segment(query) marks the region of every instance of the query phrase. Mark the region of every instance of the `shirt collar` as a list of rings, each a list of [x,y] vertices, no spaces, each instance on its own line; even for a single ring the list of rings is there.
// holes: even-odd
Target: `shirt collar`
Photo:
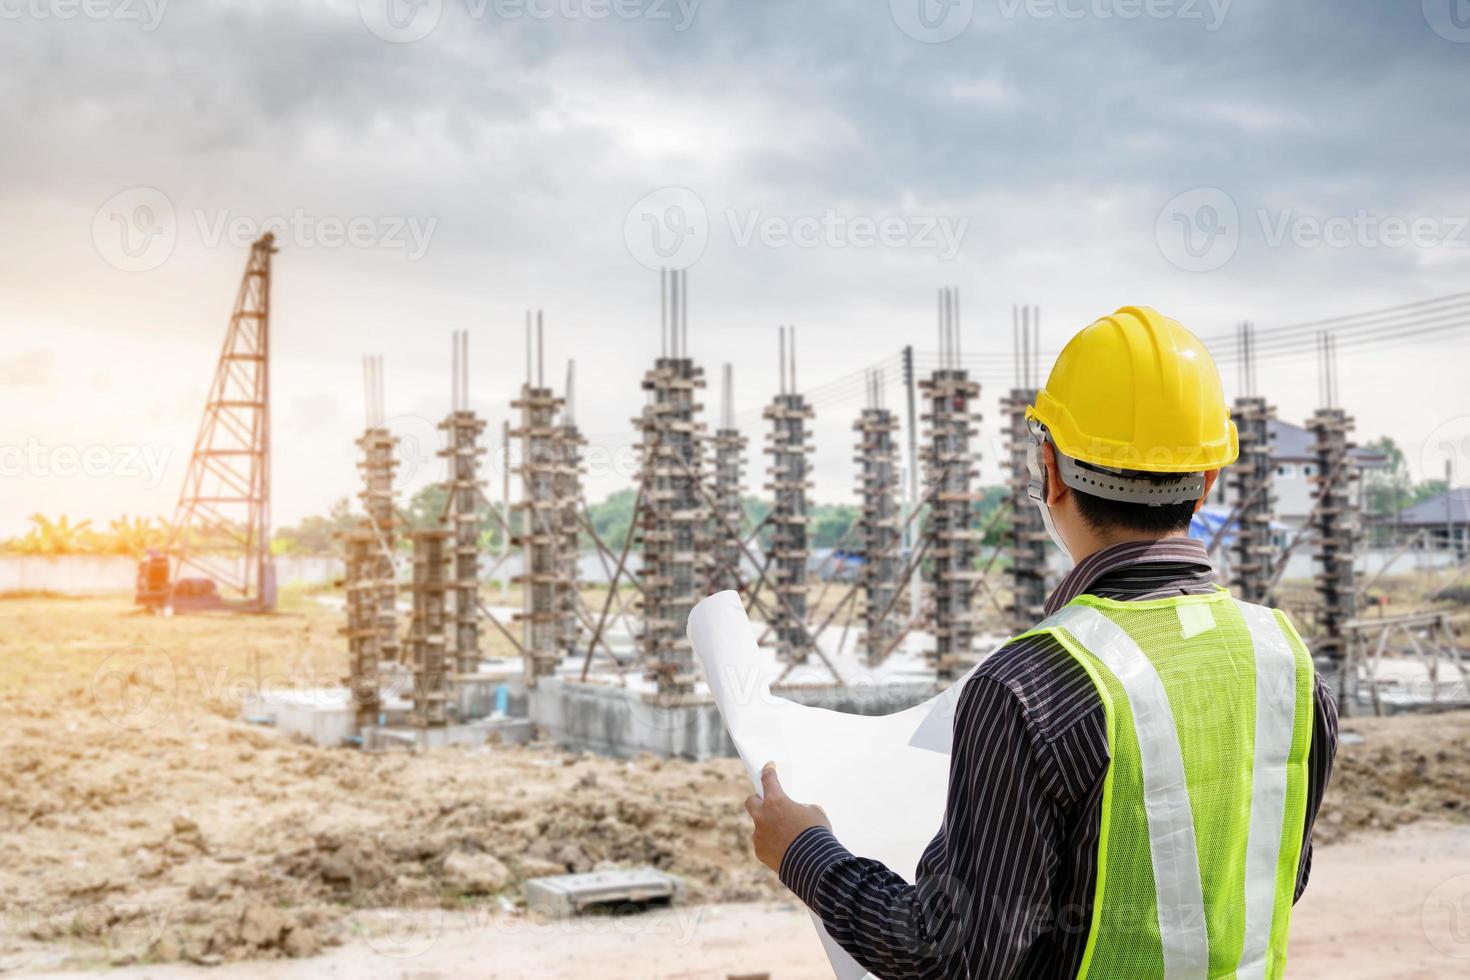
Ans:
[[[1211,567],[1209,555],[1203,543],[1195,538],[1180,537],[1123,542],[1109,546],[1090,555],[1077,564],[1062,580],[1048,598],[1044,606],[1045,615],[1050,616],[1078,596],[1084,594],[1101,576],[1125,566],[1149,563],[1183,563],[1199,565],[1207,569]]]

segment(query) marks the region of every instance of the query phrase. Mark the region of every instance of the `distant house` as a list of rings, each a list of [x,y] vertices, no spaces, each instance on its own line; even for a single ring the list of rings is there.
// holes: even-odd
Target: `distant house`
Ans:
[[[1273,492],[1276,498],[1275,521],[1293,528],[1300,528],[1311,514],[1316,494],[1317,459],[1315,449],[1315,435],[1308,429],[1282,420],[1273,420],[1268,424],[1274,465]],[[1383,454],[1359,447],[1352,452],[1359,471],[1387,466],[1389,461]],[[1215,507],[1234,508],[1235,502],[1226,471],[1217,483],[1211,502]],[[1363,482],[1358,480],[1359,507],[1363,505]]]
[[[1401,511],[1393,520],[1406,534],[1422,533],[1426,536],[1420,546],[1427,550],[1454,550],[1462,559],[1470,548],[1470,488],[1453,488],[1446,492]]]

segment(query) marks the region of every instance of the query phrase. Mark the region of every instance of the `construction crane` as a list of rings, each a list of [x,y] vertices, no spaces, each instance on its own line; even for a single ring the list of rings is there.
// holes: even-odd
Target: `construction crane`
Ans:
[[[275,568],[270,553],[270,328],[271,257],[277,250],[271,233],[252,244],[173,519],[166,552],[151,552],[139,563],[136,604],[160,612],[212,609],[269,612],[276,604]]]

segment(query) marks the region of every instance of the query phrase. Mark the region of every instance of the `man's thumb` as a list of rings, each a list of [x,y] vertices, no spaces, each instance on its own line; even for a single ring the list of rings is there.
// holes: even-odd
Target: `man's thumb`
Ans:
[[[768,800],[773,799],[785,799],[785,794],[777,776],[776,765],[772,762],[768,762],[761,771],[761,779],[763,791],[763,797]]]

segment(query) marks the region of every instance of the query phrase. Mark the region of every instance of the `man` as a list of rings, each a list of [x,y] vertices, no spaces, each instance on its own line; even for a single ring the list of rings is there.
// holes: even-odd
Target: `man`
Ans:
[[[1311,830],[1336,750],[1336,709],[1305,648],[1282,614],[1235,601],[1216,585],[1206,549],[1186,535],[1189,522],[1239,448],[1216,369],[1205,347],[1182,326],[1147,307],[1128,307],[1085,328],[1068,343],[1028,413],[1030,492],[1052,537],[1076,563],[1046,603],[1047,620],[990,655],[965,681],[956,708],[945,820],[918,865],[916,885],[844,848],[820,809],[787,799],[773,766],[763,771],[763,795],[749,798],[756,853],[819,916],[829,934],[865,968],[881,978],[1143,977],[1280,977],[1284,970],[1289,914],[1311,870]]]

